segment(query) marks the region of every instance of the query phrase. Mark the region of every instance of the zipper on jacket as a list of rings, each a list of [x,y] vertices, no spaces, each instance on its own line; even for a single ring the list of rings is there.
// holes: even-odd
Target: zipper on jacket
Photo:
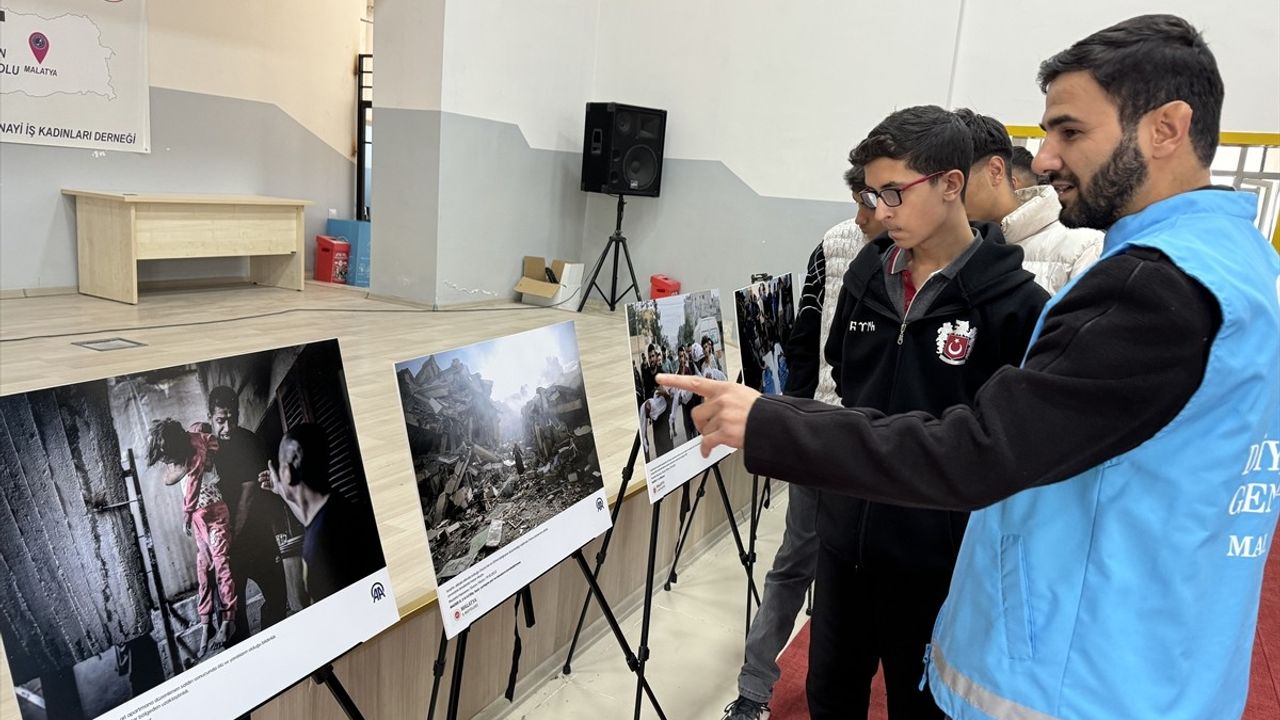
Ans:
[[[901,324],[899,333],[897,339],[897,346],[903,346],[905,333],[907,329],[908,323],[904,321]]]
[[[932,643],[926,644],[924,657],[923,658],[923,673],[918,688],[919,691],[925,691],[927,684],[929,671],[931,663],[931,651]]]

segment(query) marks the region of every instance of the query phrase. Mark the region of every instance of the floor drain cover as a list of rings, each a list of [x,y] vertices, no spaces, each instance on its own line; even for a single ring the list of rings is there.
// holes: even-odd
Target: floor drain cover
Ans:
[[[71,344],[97,351],[111,351],[146,346],[145,343],[135,341],[120,337],[107,338],[77,342]]]

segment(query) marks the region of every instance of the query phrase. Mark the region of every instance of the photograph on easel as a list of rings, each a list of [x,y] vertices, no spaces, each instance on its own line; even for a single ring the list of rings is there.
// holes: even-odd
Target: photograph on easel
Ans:
[[[784,348],[790,337],[795,318],[793,301],[792,274],[787,274],[757,282],[736,291],[734,295],[743,381],[747,386],[766,394],[782,394],[786,385],[788,369]]]
[[[730,448],[717,446],[707,458],[702,457],[699,447],[701,436],[693,422],[692,411],[702,399],[689,391],[671,390],[657,385],[656,376],[661,373],[696,375],[716,380],[728,380],[719,290],[710,290],[648,300],[626,305],[626,312],[638,417],[650,502],[658,500],[731,452]]]
[[[609,527],[610,517],[591,424],[574,323],[569,321],[398,363],[395,371],[446,633],[451,637]]]
[[[5,570],[0,587],[0,629],[22,716],[25,720],[200,716],[213,705],[233,717],[251,709],[397,620],[347,396],[337,340],[328,340],[0,397],[0,560]]]

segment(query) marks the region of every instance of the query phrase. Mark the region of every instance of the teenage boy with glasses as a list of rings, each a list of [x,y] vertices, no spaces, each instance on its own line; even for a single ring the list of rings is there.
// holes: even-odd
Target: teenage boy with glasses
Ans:
[[[726,707],[722,720],[767,720],[774,686],[781,674],[776,659],[791,635],[798,614],[814,578],[818,549],[816,521],[820,493],[813,488],[789,484],[783,540],[764,582],[761,604],[747,636],[744,662],[738,678],[739,697]],[[822,351],[831,327],[844,276],[853,258],[874,238],[885,230],[875,217],[875,209],[862,203],[858,194],[866,188],[865,170],[852,160],[843,177],[858,207],[856,216],[831,227],[809,257],[796,320],[784,353],[789,369],[784,395],[815,399],[837,406],[841,403]]]
[[[954,404],[972,402],[978,388],[999,368],[1020,362],[1047,294],[1022,267],[1023,251],[1005,243],[997,224],[970,224],[963,202],[973,152],[971,134],[955,114],[931,105],[897,111],[881,122],[853,152],[852,160],[864,168],[867,186],[857,194],[887,231],[855,257],[843,279],[825,352],[843,406],[870,407],[886,413],[917,411],[937,413]],[[942,717],[928,693],[918,688],[930,631],[946,593],[967,520],[967,513],[900,507],[824,492],[817,516],[819,547],[809,662],[808,697],[812,720],[864,717],[868,708],[871,682],[878,665],[883,665],[890,718],[894,720]]]

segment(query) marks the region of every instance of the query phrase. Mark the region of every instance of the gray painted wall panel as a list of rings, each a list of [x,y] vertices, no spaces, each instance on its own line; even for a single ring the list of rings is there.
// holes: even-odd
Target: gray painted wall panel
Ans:
[[[438,236],[441,120],[439,111],[375,108],[374,121],[376,129],[373,155],[372,186],[377,198],[370,210],[372,221],[371,290],[374,294],[400,298],[427,305],[435,304],[436,291]]]
[[[76,265],[74,201],[59,194],[62,187],[129,191],[258,194],[303,198],[315,202],[306,210],[307,266],[312,267],[313,237],[323,231],[328,208],[336,209],[340,217],[351,217],[354,164],[273,104],[159,88],[151,88],[152,153],[148,155],[0,143],[0,289],[76,286]],[[246,274],[247,261],[235,258],[141,262],[141,280],[182,279]]]
[[[521,274],[522,258],[527,255],[573,260],[580,258],[588,195],[579,190],[580,154],[531,148],[516,125],[446,112],[442,127],[440,166],[440,203],[437,302],[443,305],[513,297],[512,287]]]

